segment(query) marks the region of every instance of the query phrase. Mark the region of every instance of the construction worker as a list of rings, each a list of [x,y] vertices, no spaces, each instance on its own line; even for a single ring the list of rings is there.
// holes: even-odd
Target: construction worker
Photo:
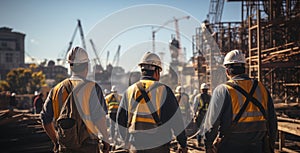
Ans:
[[[184,124],[186,127],[191,120],[193,118],[191,117],[192,112],[191,107],[189,103],[189,98],[188,94],[185,93],[185,91],[184,87],[180,86],[177,86],[175,90],[175,96],[179,104],[180,109],[183,117]]]
[[[35,114],[39,114],[41,112],[43,104],[44,104],[43,95],[43,93],[41,92],[39,93],[37,93],[39,94],[35,97],[33,105],[34,107],[34,112]]]
[[[161,60],[155,53],[147,52],[142,58],[140,63],[138,64],[141,69],[142,76],[140,80],[128,87],[128,88],[123,95],[118,111],[117,115],[118,127],[121,137],[125,142],[129,148],[129,151],[135,153],[145,152],[150,153],[170,153],[170,142],[173,138],[173,134],[175,135],[180,145],[180,150],[187,153],[186,142],[187,139],[185,133],[181,113],[176,99],[171,89],[166,85],[159,82],[160,78],[160,72],[162,71]]]
[[[88,152],[99,153],[100,151],[98,134],[101,134],[103,139],[102,142],[104,146],[102,150],[104,152],[108,152],[109,148],[106,120],[107,109],[101,88],[97,83],[87,80],[86,77],[88,73],[88,68],[89,60],[87,52],[82,47],[74,47],[67,53],[67,61],[70,66],[72,76],[57,84],[49,93],[42,110],[41,115],[42,124],[46,132],[54,144],[53,152],[62,152],[83,153]],[[77,130],[73,133],[78,136],[74,138],[80,140],[80,147],[77,148],[69,147],[62,145],[61,136],[60,131],[56,130],[58,125],[64,129],[68,129],[59,124],[58,120],[64,112],[61,111],[66,101],[71,93],[75,99],[72,104],[76,104],[77,111],[80,112],[80,117],[76,118],[76,124],[79,120],[84,122],[83,130]],[[71,122],[64,126],[76,126]],[[74,139],[70,139],[67,141],[74,141]]]
[[[194,99],[194,107],[195,117],[194,117],[198,128],[199,128],[205,115],[208,108],[211,97],[212,96],[208,94],[208,90],[209,88],[207,84],[206,83],[202,83],[200,87],[201,93],[198,94]],[[201,134],[198,134],[197,137],[198,147],[202,146],[201,145],[201,141],[202,139]]]
[[[115,132],[116,116],[120,101],[121,101],[122,96],[117,93],[116,87],[114,84],[111,88],[111,92],[105,98],[108,109],[108,113],[110,120],[109,118],[110,132],[110,137],[112,140],[114,144],[116,139],[115,134]]]
[[[246,62],[244,54],[238,50],[232,50],[226,54],[223,64],[226,70],[226,74],[229,79],[227,82],[218,86],[214,89],[205,119],[203,127],[205,135],[205,144],[206,152],[230,153],[251,153],[274,152],[275,143],[277,131],[277,120],[272,99],[268,91],[261,82],[250,78],[245,72],[245,66]],[[212,144],[217,136],[215,145]]]
[[[193,106],[194,106],[194,101],[195,97],[199,94],[199,91],[196,89],[194,89],[192,95],[191,93],[189,100],[190,98],[190,105]]]

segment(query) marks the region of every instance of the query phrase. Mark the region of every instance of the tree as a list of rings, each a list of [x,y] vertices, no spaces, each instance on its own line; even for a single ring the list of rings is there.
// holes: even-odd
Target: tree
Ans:
[[[0,91],[6,91],[10,89],[9,83],[5,80],[0,80]]]
[[[30,68],[15,68],[17,69],[12,69],[7,75],[6,81],[7,81],[10,87],[10,91],[12,91],[21,94],[29,93],[33,93],[35,91],[40,89],[45,83],[45,76],[42,72],[42,71],[37,72],[33,72]]]

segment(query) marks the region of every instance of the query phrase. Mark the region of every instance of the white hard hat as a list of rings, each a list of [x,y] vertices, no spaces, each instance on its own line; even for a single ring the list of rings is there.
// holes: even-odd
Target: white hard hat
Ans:
[[[16,94],[17,93],[12,93],[11,96],[15,96]]]
[[[111,88],[111,92],[117,92],[116,87],[114,84]]]
[[[209,89],[208,85],[206,83],[202,83],[200,87],[200,89]]]
[[[155,67],[158,67],[160,72],[162,70],[161,61],[158,55],[154,54],[156,53],[147,52],[143,57],[141,60],[141,61],[138,65],[142,68],[140,69],[155,70]]]
[[[228,64],[236,64],[240,63],[245,64],[246,62],[245,56],[241,51],[237,50],[233,50],[229,52],[228,52],[225,57],[224,60],[223,66],[224,64],[224,66]]]
[[[77,46],[77,47],[72,48],[68,53],[67,56],[67,62],[70,63],[84,63],[89,62],[89,60],[87,52],[86,53],[85,49],[82,48]]]
[[[175,92],[179,93],[183,93],[184,91],[184,87],[180,86],[177,86]]]

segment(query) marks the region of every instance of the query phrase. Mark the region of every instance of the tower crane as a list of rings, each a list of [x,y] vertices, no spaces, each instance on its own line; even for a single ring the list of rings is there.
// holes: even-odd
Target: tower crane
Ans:
[[[176,37],[179,42],[180,42],[180,37],[179,26],[178,21],[182,20],[183,19],[188,19],[191,17],[189,16],[183,16],[185,17],[175,18],[174,16],[172,20],[169,20],[162,25],[157,28],[157,29],[152,31],[152,48],[154,53],[155,51],[155,35],[160,29],[164,27],[168,24],[173,22],[175,23]]]

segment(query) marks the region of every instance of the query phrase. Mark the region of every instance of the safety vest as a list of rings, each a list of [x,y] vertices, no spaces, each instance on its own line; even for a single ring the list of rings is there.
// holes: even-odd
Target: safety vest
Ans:
[[[190,102],[189,101],[189,98],[187,94],[183,93],[176,93],[175,96],[179,104],[180,109],[182,113],[182,114],[186,114],[187,112],[188,110],[189,112],[189,108],[186,108],[190,105],[186,103]]]
[[[119,109],[119,104],[121,99],[121,95],[120,97],[117,93],[109,93],[111,94],[107,95],[105,99],[106,99],[106,103],[108,108],[108,113],[117,113],[118,107]]]
[[[207,94],[202,93],[200,94],[196,97],[197,101],[195,102],[198,102],[198,106],[197,110],[201,110],[199,109],[206,111],[207,111],[211,96]]]
[[[84,121],[84,122],[88,128],[89,133],[95,133],[95,126],[91,119],[90,106],[90,96],[93,90],[95,90],[95,83],[90,81],[86,81],[86,84],[82,86],[83,87],[79,90],[80,92],[73,94],[77,96],[78,102],[79,102],[81,106],[82,112],[81,116]],[[61,82],[53,88],[52,95],[52,100],[54,117],[55,121],[59,117],[62,105],[63,105],[67,98],[69,94],[67,91],[65,86],[69,85],[69,79],[65,79],[65,80]],[[70,80],[70,81],[74,87],[79,84],[81,80]]]
[[[246,132],[261,131],[265,131],[266,129],[266,121],[263,115],[257,106],[256,106],[250,101],[244,112],[238,122],[233,133],[236,131],[237,132]],[[226,85],[231,97],[232,111],[233,114],[232,119],[233,120],[243,105],[245,101],[246,97],[243,95],[238,91],[232,87],[228,85]],[[262,105],[265,110],[267,111],[268,95],[267,91],[260,81],[259,83],[258,81],[258,85],[254,92],[253,97],[257,99]],[[241,81],[235,81],[236,83],[248,93],[250,92],[253,82],[252,80],[243,80]],[[228,81],[231,82],[235,82],[232,80]]]
[[[130,87],[126,94],[127,94],[128,100],[128,115],[129,117],[128,122],[129,132],[131,133],[135,133],[135,132],[147,130],[152,129],[158,126],[154,119],[150,110],[146,102],[136,84],[134,84],[134,85]],[[164,86],[160,83],[156,81],[148,80],[142,80],[139,82],[142,82],[146,92],[155,110],[159,117],[160,119],[160,108],[165,100],[166,98],[167,92],[165,86]],[[156,131],[151,131],[154,132]]]

